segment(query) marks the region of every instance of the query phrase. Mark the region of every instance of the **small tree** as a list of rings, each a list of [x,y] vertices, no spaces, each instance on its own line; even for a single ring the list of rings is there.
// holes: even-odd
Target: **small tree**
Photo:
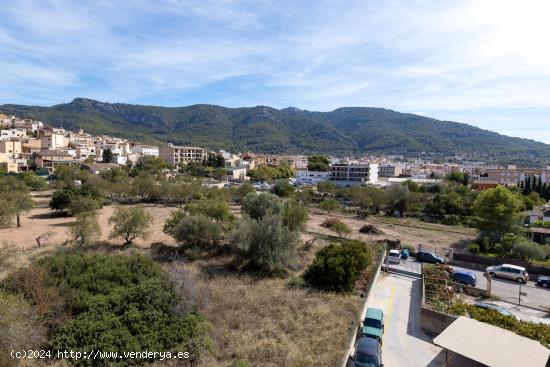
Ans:
[[[390,214],[396,211],[402,216],[406,213],[410,202],[410,194],[408,186],[395,184],[389,187],[386,191],[386,201],[387,199],[386,207]]]
[[[287,228],[283,223],[281,216],[271,213],[269,213],[257,221],[249,219],[242,220],[240,225],[233,233],[231,244],[231,248],[244,265],[272,274],[280,274],[296,263],[297,259],[297,247],[300,241],[298,233]]]
[[[135,239],[140,238],[144,240],[148,239],[151,233],[151,226],[153,222],[153,216],[141,206],[135,206],[131,207],[117,207],[114,213],[108,220],[109,224],[114,226],[110,234],[110,238],[120,238],[124,239],[126,245],[131,244]]]
[[[504,233],[514,232],[518,226],[520,218],[520,213],[524,207],[522,201],[515,195],[503,186],[497,186],[496,188],[487,190],[481,193],[474,202],[474,212],[476,216],[476,225],[482,232],[492,237],[494,241],[499,241]]]
[[[217,245],[221,238],[220,227],[214,223],[207,217],[201,214],[183,216],[173,230],[175,239],[184,246],[201,250],[208,250]]]
[[[331,230],[338,234],[338,236],[342,238],[350,234],[351,234],[352,231],[350,227],[344,223],[340,221],[338,221],[331,226],[330,229]]]
[[[333,211],[341,207],[338,201],[334,199],[325,199],[320,202],[319,207],[324,210],[328,212],[326,213],[329,214]]]
[[[81,212],[76,217],[76,221],[69,225],[69,232],[71,236],[76,243],[78,247],[89,244],[99,239],[101,232],[101,228],[99,224],[97,219],[97,215],[93,212]]]
[[[513,257],[530,263],[534,260],[541,260],[545,258],[545,252],[543,246],[537,244],[533,242],[526,239],[522,239],[522,240],[515,242],[512,246],[511,254]]]
[[[14,217],[16,218],[17,227],[21,227],[21,223],[20,216],[24,213],[30,211],[34,206],[34,202],[30,194],[26,191],[16,191],[8,193],[3,193],[0,198],[0,205],[3,209],[0,209],[0,221],[4,222],[4,224],[11,223]]]
[[[246,195],[247,195],[250,193],[255,193],[255,190],[253,186],[249,181],[245,182],[238,188],[238,192],[239,200],[242,201]]]
[[[276,214],[283,212],[283,206],[281,200],[276,195],[268,193],[262,193],[257,195],[254,193],[250,193],[244,198],[241,209],[245,213],[253,219],[259,220],[263,217],[269,212]]]
[[[295,200],[290,200],[285,202],[283,212],[283,224],[291,230],[294,231],[298,231],[303,230],[307,221],[309,214],[308,208]]]
[[[191,214],[201,214],[216,221],[216,223],[224,222],[231,220],[232,217],[228,203],[226,201],[219,199],[213,199],[209,200],[200,200],[196,202],[189,204],[184,209]]]
[[[327,171],[329,167],[330,163],[330,162],[326,157],[319,155],[313,155],[308,157],[308,162],[307,169],[310,171]]]
[[[287,181],[287,180],[283,179],[282,180],[278,180],[273,187],[271,191],[276,195],[282,198],[288,197],[292,195],[295,191],[293,186]]]
[[[108,149],[103,150],[102,155],[102,162],[105,163],[109,163],[111,162],[113,158],[113,154],[111,150],[112,149],[106,148]]]

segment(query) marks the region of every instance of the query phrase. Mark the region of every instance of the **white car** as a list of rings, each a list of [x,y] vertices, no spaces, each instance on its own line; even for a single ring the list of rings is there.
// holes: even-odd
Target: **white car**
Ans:
[[[400,262],[400,258],[401,256],[399,251],[397,250],[390,250],[388,254],[388,257],[389,263],[394,263],[399,264]]]

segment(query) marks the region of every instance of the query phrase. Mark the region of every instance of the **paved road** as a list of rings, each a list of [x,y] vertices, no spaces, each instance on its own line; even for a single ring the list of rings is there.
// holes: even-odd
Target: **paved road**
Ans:
[[[550,309],[550,289],[546,288],[536,287],[534,281],[530,281],[525,285],[521,285],[521,292],[526,292],[528,296],[521,296],[521,305],[533,307],[546,310]],[[519,283],[498,278],[493,278],[492,285],[492,295],[497,297],[506,302],[517,303],[519,302]],[[475,274],[477,278],[477,288],[483,289],[487,289],[487,279],[482,271],[467,269]],[[456,269],[464,269],[464,268],[452,266]]]
[[[388,274],[382,273],[379,279],[372,302],[370,306],[382,309],[385,315],[385,329],[383,349],[383,362],[386,367],[419,366],[443,366],[444,356],[440,353],[441,349],[431,343],[431,339],[418,328],[418,320],[420,313],[420,280],[395,274]]]

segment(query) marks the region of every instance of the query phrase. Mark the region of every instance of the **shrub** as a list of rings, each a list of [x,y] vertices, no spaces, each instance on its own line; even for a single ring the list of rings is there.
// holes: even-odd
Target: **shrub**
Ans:
[[[183,217],[175,227],[173,236],[182,245],[189,248],[195,248],[199,251],[208,250],[217,245],[221,238],[220,227],[205,216],[201,214],[196,215],[191,215]]]
[[[339,208],[340,208],[340,204],[337,200],[333,199],[325,199],[320,202],[319,207],[329,213]]]
[[[291,230],[293,231],[298,230],[303,230],[304,227],[309,215],[309,212],[307,207],[294,200],[290,200],[285,202],[283,210],[283,224]]]
[[[449,214],[451,215],[447,215],[443,218],[442,223],[446,225],[457,225],[461,224],[461,221],[460,216],[453,214]]]
[[[530,262],[533,260],[541,260],[545,258],[545,252],[542,247],[542,246],[530,241],[523,239],[523,241],[517,242],[513,244],[511,253],[514,258],[521,260]]]
[[[200,200],[193,203],[188,204],[185,208],[186,211],[193,215],[200,214],[214,220],[218,223],[228,221],[233,218],[232,217],[228,203],[226,201],[218,199],[211,200]]]
[[[271,213],[269,213],[259,220],[244,219],[236,230],[232,234],[231,246],[232,250],[240,261],[242,265],[247,265],[252,268],[272,274],[281,274],[296,263],[297,259],[297,248],[300,241],[299,234],[291,230],[283,224],[282,216]]]
[[[242,205],[242,211],[247,214],[251,218],[257,220],[261,219],[269,212],[275,214],[280,214],[283,210],[283,206],[281,200],[276,195],[268,193],[254,194],[256,193],[250,193],[245,196]]]
[[[273,187],[271,191],[274,194],[282,198],[291,196],[294,192],[295,191],[293,186],[286,180],[278,180]]]
[[[0,365],[5,367],[18,366],[20,361],[10,356],[9,351],[14,350],[32,350],[42,348],[46,343],[46,330],[39,319],[36,315],[31,305],[20,295],[9,294],[0,291]]]
[[[342,222],[337,218],[332,217],[324,220],[321,224],[321,226],[327,228],[331,228],[335,223]]]
[[[340,243],[332,243],[318,251],[314,260],[305,273],[303,278],[311,285],[322,290],[337,292],[351,292],[360,273],[363,270],[372,263],[372,257],[370,249],[363,242],[351,240]]]
[[[204,348],[204,329],[202,317],[196,314],[182,311],[179,305],[181,301],[173,286],[160,266],[149,259],[139,256],[113,256],[99,255],[87,256],[77,255],[58,255],[44,259],[39,262],[47,271],[49,283],[64,291],[63,295],[67,308],[74,317],[55,332],[50,341],[53,350],[99,350],[124,352],[144,350],[188,351],[195,362]],[[114,363],[110,361],[102,361],[96,365],[116,365],[121,366],[146,364],[147,360],[137,360],[127,361],[123,359]],[[84,359],[75,364],[88,365]]]
[[[480,252],[480,248],[478,244],[474,243],[472,243],[468,246],[468,250],[472,253],[476,254]]]

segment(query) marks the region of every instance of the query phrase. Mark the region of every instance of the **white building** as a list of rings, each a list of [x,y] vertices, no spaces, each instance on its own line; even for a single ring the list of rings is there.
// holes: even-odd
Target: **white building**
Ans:
[[[316,185],[320,182],[328,180],[330,173],[327,171],[316,171],[300,170],[296,170],[296,180],[299,182],[312,185]]]
[[[132,148],[132,152],[135,153],[145,156],[150,156],[159,157],[159,147],[155,146],[145,145],[136,145]]]
[[[345,163],[332,164],[329,169],[329,180],[339,186],[343,187],[364,185],[377,183],[378,179],[378,164],[374,164],[370,163],[366,164],[351,162],[343,162]]]
[[[0,130],[0,140],[4,141],[9,140],[13,138],[22,138],[27,136],[26,131],[26,129],[22,129],[16,128],[17,129],[12,129]]]

